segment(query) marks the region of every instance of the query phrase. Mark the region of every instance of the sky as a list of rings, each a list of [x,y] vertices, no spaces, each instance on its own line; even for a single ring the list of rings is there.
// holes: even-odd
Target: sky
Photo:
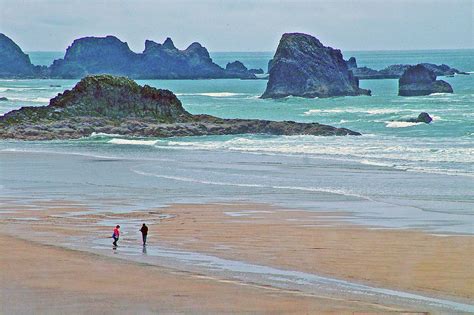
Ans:
[[[14,40],[25,51],[64,51],[74,39],[86,36],[97,36],[114,35],[128,43],[131,49],[137,52],[143,51],[145,38],[162,43],[166,37],[171,37],[178,48],[184,49],[194,41],[198,41],[210,51],[274,51],[282,34],[286,32],[304,32],[317,37],[323,44],[344,50],[401,50],[424,49],[453,49],[474,48],[473,30],[474,10],[474,0],[237,0],[133,0],[0,0],[0,31]]]

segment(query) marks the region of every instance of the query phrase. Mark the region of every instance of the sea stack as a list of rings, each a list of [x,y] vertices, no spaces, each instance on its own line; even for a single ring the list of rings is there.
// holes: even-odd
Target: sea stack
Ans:
[[[366,95],[370,95],[370,90],[361,89],[358,85],[358,81],[349,70],[346,62],[343,58],[341,51],[333,48],[324,46],[318,39],[312,36],[300,33],[287,33],[282,36],[275,54],[269,65],[269,80],[265,91],[261,98],[282,98],[288,96],[296,96],[308,98],[321,97]]]
[[[4,34],[0,33],[0,78],[28,78],[41,77],[45,67],[34,66],[31,62],[29,56],[23,52],[19,46],[11,39]]]
[[[67,48],[64,58],[55,60],[51,66],[51,77],[56,78],[69,79],[80,78],[90,74],[94,74],[105,73],[115,75],[121,75],[130,76],[132,73],[133,66],[137,58],[136,54],[131,50],[126,42],[122,42],[116,36],[108,36],[104,37],[86,37],[74,40],[71,46]]]
[[[436,80],[436,74],[421,64],[416,65],[408,67],[399,80],[399,96],[419,96],[428,95],[434,93],[453,93],[453,90],[449,83],[441,80]]]

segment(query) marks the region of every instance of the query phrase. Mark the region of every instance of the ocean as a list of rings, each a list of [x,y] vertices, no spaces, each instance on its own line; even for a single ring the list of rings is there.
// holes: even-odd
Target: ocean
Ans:
[[[262,202],[289,208],[340,212],[339,220],[378,228],[421,229],[435,233],[474,234],[474,74],[440,78],[452,84],[455,93],[406,98],[397,96],[398,80],[362,80],[360,86],[372,90],[372,96],[307,99],[292,97],[279,100],[258,99],[266,87],[266,80],[139,80],[138,83],[171,90],[178,96],[187,110],[194,114],[204,113],[226,118],[250,118],[315,122],[348,128],[363,133],[360,137],[269,136],[261,135],[212,136],[162,139],[137,139],[114,135],[96,134],[84,139],[65,141],[0,141],[0,194],[6,199],[18,199],[31,204],[40,200],[66,200],[79,203],[96,210],[127,211],[184,202],[194,203],[217,202]],[[372,51],[344,52],[345,59],[355,55],[358,65],[380,69],[392,64],[428,62],[439,64],[444,63],[463,71],[474,73],[474,50],[438,50],[434,51]],[[0,102],[0,114],[25,106],[43,106],[58,93],[73,87],[77,80],[0,80],[0,97],[7,97],[8,101]],[[222,66],[239,59],[248,67],[266,69],[272,52],[220,53],[210,53],[214,61]],[[63,54],[59,52],[30,52],[32,63],[47,65]],[[421,112],[428,112],[435,120],[430,124],[407,123],[401,121],[416,116]]]

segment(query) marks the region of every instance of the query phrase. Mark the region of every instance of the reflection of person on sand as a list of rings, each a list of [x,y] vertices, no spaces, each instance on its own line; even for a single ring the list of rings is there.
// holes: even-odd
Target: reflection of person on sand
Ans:
[[[140,230],[140,231],[142,234],[143,245],[145,246],[146,244],[148,229],[148,228],[144,222]]]
[[[118,225],[114,228],[112,237],[114,240],[113,245],[116,246],[117,246],[117,242],[119,239],[120,233],[119,228],[120,230],[120,225]]]

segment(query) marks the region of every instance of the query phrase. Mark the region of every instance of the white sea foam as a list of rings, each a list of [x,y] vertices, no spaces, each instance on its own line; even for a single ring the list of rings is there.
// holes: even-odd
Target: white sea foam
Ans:
[[[100,133],[100,132],[98,133],[94,132],[88,137],[86,138],[103,137],[108,137],[112,138],[116,137],[120,137],[122,135],[116,134]]]
[[[39,97],[28,98],[20,97],[8,97],[9,100],[16,101],[28,102],[43,103],[49,103],[50,99],[51,98]]]
[[[203,180],[188,177],[174,176],[150,173],[132,169],[134,173],[141,175],[174,180],[179,181],[196,183],[208,185],[225,186],[245,187],[254,188],[263,188],[283,190],[294,190],[301,191],[325,193],[355,197],[360,199],[371,200],[371,198],[350,192],[345,191],[341,189],[337,189],[320,187],[312,187],[290,186],[266,185],[261,184],[241,183],[236,183],[215,181]]]
[[[317,158],[330,158],[336,160],[359,162],[364,164],[387,167],[403,170],[410,170],[427,173],[451,174],[465,176],[473,176],[473,172],[466,169],[468,163],[474,163],[474,147],[469,144],[469,140],[456,142],[456,147],[448,147],[453,145],[451,139],[437,139],[433,143],[425,139],[419,142],[407,143],[392,137],[386,139],[372,138],[370,145],[361,137],[328,138],[311,136],[282,136],[280,137],[259,139],[250,137],[238,137],[224,141],[188,141],[184,142],[178,141],[168,141],[167,146],[158,146],[170,149],[203,150],[224,150],[258,154],[292,156],[301,154]]]
[[[38,154],[42,154],[63,155],[67,155],[80,156],[92,158],[107,159],[117,159],[117,157],[111,156],[102,155],[98,155],[93,153],[89,153],[85,152],[85,153],[76,152],[60,151],[62,152],[43,150],[22,149],[16,148],[7,148],[5,149],[1,149],[0,152],[6,152],[21,153],[32,154],[30,153]]]
[[[312,115],[322,113],[341,113],[345,111],[341,109],[325,109],[327,110],[319,109],[312,109],[305,112],[304,111],[304,115]]]
[[[128,139],[114,138],[110,140],[109,139],[108,143],[120,145],[140,145],[151,146],[155,145],[158,141],[159,140],[140,140]]]
[[[429,96],[450,96],[453,94],[451,93],[433,93],[429,94]]]
[[[423,124],[425,123],[419,122],[412,122],[394,121],[389,121],[391,122],[386,122],[386,127],[389,128],[401,128],[412,127],[418,125]]]
[[[372,109],[358,109],[350,108],[342,109],[334,108],[332,109],[312,109],[305,112],[304,113],[305,116],[307,116],[324,113],[364,113],[369,115],[373,115],[392,114],[402,112],[415,112],[418,110],[404,109],[390,109],[386,108]]]
[[[241,93],[222,92],[216,92],[214,93],[202,93],[200,94],[204,96],[215,97],[228,97],[241,95]]]
[[[272,211],[266,211],[252,210],[249,210],[245,211],[241,211],[235,212],[237,211],[229,212],[224,212],[224,214],[233,217],[238,217],[251,216],[255,214],[260,214],[275,213]]]

